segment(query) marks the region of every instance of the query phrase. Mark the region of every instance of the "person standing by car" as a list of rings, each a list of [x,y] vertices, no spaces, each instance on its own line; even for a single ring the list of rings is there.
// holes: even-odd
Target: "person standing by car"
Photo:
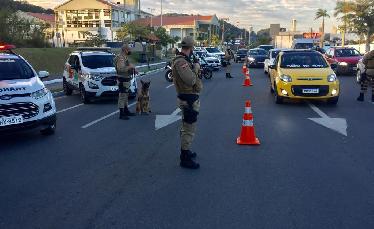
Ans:
[[[361,89],[359,97],[356,99],[359,101],[364,101],[364,96],[366,92],[369,85],[370,84],[371,84],[372,90],[372,103],[374,103],[374,50],[373,50],[364,55],[364,56],[362,61],[365,66],[365,72],[362,73],[361,78]]]
[[[130,47],[126,44],[124,44],[121,49],[121,51],[119,55],[114,59],[114,62],[116,70],[118,77],[118,86],[119,92],[118,105],[120,112],[119,118],[123,120],[128,120],[130,115],[131,116],[135,116],[135,113],[130,112],[128,108],[128,103],[129,91],[131,84],[131,78],[135,71],[135,67],[129,62],[129,58],[128,57],[131,53]]]
[[[225,58],[224,56],[225,64],[226,74],[226,78],[234,78],[231,75],[231,60],[234,59],[234,55],[231,49],[229,48],[231,47],[228,47],[225,52]]]
[[[201,79],[198,76],[200,69],[199,63],[192,63],[191,58],[194,48],[194,40],[190,37],[186,37],[181,41],[182,49],[172,61],[172,73],[177,94],[179,107],[182,111],[183,117],[181,129],[180,131],[181,143],[180,166],[184,168],[193,169],[197,169],[201,166],[193,160],[197,155],[191,151],[191,146],[195,135],[197,118],[199,113],[200,106],[199,95],[203,87]]]

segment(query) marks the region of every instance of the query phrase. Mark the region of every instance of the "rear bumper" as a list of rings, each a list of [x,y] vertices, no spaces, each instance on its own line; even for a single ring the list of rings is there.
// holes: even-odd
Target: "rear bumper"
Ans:
[[[7,133],[12,132],[25,130],[38,128],[39,127],[46,127],[48,126],[56,123],[57,118],[56,114],[53,114],[53,115],[37,120],[33,121],[25,122],[21,124],[13,125],[2,127],[0,127],[0,133]]]

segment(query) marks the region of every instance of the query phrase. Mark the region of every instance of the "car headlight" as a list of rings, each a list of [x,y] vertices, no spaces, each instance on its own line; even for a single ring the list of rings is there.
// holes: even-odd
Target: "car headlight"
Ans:
[[[248,57],[248,60],[252,62],[255,61],[255,58],[251,57]]]
[[[87,74],[83,74],[83,77],[86,79],[94,80],[95,81],[99,81],[102,77],[99,75],[89,73]]]
[[[47,95],[49,92],[50,91],[46,88],[44,88],[35,92],[31,93],[31,97],[35,99],[40,99]]]
[[[349,64],[345,62],[339,62],[338,64],[342,66],[347,66]]]
[[[292,82],[292,80],[291,76],[287,75],[281,75],[280,78],[281,81],[286,82]]]
[[[335,74],[332,74],[328,76],[327,79],[328,82],[333,82],[337,81],[337,78]]]

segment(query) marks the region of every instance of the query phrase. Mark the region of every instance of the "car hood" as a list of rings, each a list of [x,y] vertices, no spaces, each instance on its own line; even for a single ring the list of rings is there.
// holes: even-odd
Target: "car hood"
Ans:
[[[218,58],[214,57],[206,57],[203,59],[208,60],[214,60],[215,61],[220,60]]]
[[[339,62],[345,62],[349,64],[357,64],[358,62],[362,57],[360,56],[356,56],[352,57],[336,57],[335,60]]]
[[[285,75],[288,75],[292,77],[305,77],[312,78],[316,77],[317,78],[326,77],[331,74],[334,74],[333,70],[329,67],[327,68],[302,68],[298,69],[292,68],[294,69],[288,69],[282,68],[281,73]]]
[[[103,68],[99,68],[95,69],[85,68],[81,70],[85,73],[98,74],[106,73],[107,74],[115,74],[116,72],[115,68],[113,67],[107,67]]]
[[[31,93],[35,92],[44,88],[44,84],[42,82],[39,78],[40,77],[34,77],[30,79],[18,80],[6,80],[0,81],[0,96],[5,95],[22,94]]]

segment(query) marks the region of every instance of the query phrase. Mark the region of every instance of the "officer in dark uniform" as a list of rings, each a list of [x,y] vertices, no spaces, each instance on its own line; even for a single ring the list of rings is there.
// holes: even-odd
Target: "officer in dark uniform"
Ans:
[[[198,169],[200,165],[194,161],[196,154],[191,151],[191,146],[193,142],[196,130],[196,126],[197,118],[199,113],[200,105],[199,95],[203,87],[201,79],[198,77],[200,69],[199,63],[194,63],[191,61],[194,47],[194,40],[190,37],[186,37],[181,41],[182,47],[181,52],[179,52],[172,62],[172,71],[174,83],[178,98],[178,105],[182,112],[183,117],[181,129],[180,131],[181,143],[180,166],[185,168],[194,169]]]
[[[365,66],[365,72],[362,73],[361,80],[361,89],[359,97],[356,99],[359,101],[364,101],[364,96],[367,91],[369,84],[372,88],[372,99],[371,101],[374,105],[374,50],[373,50],[364,55],[364,56],[362,61]]]

